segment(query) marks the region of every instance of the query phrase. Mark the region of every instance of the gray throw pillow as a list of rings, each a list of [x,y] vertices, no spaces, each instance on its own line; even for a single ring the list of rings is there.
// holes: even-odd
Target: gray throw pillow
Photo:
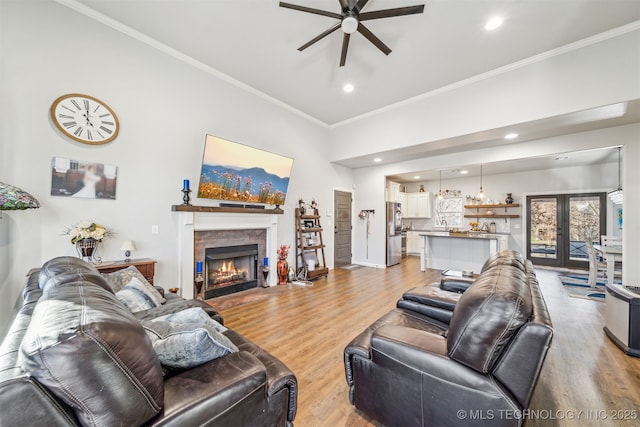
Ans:
[[[160,294],[161,293],[146,281],[147,280],[142,281],[136,277],[132,277],[130,281],[125,285],[125,289],[126,287],[133,288],[144,294],[146,298],[147,298],[153,302],[154,306],[159,306],[163,304],[167,300]]]
[[[129,267],[114,272],[102,274],[111,287],[113,292],[116,293],[130,283],[131,279],[135,277],[143,284],[157,293],[160,299],[160,305],[167,301],[146,279],[142,273],[134,266],[129,266]]]
[[[142,321],[143,327],[150,339],[153,347],[161,364],[170,368],[186,369],[196,366],[225,355],[238,351],[237,347],[225,336],[209,324],[186,323],[182,324],[159,320]]]
[[[211,326],[219,332],[225,332],[228,328],[225,327],[217,321],[213,319],[200,307],[192,307],[176,312],[154,318],[153,321],[165,321],[173,323],[186,324],[186,323],[205,324]]]
[[[160,304],[154,296],[146,291],[145,286],[134,276],[127,285],[115,294],[118,299],[133,313],[153,308],[159,306]]]

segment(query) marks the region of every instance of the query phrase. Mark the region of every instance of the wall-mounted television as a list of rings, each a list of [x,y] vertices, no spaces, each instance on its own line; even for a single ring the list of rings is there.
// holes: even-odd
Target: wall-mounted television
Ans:
[[[293,163],[291,158],[210,135],[206,135],[204,151],[198,189],[197,197],[202,198],[237,202],[241,204],[270,204],[278,206],[284,205]]]

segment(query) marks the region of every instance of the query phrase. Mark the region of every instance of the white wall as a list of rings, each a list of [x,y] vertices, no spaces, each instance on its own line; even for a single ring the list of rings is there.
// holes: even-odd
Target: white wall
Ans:
[[[124,239],[134,239],[137,249],[133,257],[150,257],[158,260],[156,282],[168,289],[177,279],[176,221],[170,205],[182,203],[182,179],[198,180],[205,135],[209,133],[295,158],[284,215],[280,216],[279,243],[295,245],[293,210],[299,197],[317,200],[322,211],[333,209],[333,187],[352,188],[351,170],[329,164],[326,147],[328,129],[226,82],[205,71],[197,69],[52,1],[0,1],[1,62],[0,67],[0,110],[4,119],[0,131],[0,180],[20,187],[34,195],[43,205],[39,210],[5,213],[0,224],[0,334],[4,333],[20,294],[28,270],[55,256],[77,254],[66,236],[61,235],[65,227],[85,219],[93,219],[117,233],[116,237],[103,240],[102,257],[108,260],[123,258],[119,247]],[[49,106],[59,95],[73,92],[89,94],[109,103],[120,119],[121,133],[114,142],[101,146],[79,144],[62,136],[49,119]],[[53,156],[116,165],[118,169],[117,197],[114,201],[50,197],[51,174],[50,165]],[[326,233],[327,261],[333,261],[333,233]],[[159,226],[159,235],[151,235],[151,224]],[[193,204],[204,205],[211,201],[195,199]]]

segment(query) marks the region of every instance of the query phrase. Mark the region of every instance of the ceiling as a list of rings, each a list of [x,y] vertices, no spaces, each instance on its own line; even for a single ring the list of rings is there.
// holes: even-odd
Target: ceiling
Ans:
[[[626,26],[636,28],[640,27],[640,0],[369,0],[363,12],[421,4],[425,4],[424,14],[412,15],[366,21],[366,26],[393,51],[387,57],[359,33],[352,34],[345,67],[338,67],[343,39],[340,29],[300,52],[296,49],[337,23],[337,19],[279,7],[278,0],[55,0],[164,51],[193,63],[210,72],[327,126],[333,126],[368,113],[500,68],[573,44],[580,46],[591,37],[603,37],[603,33]],[[637,103],[630,103],[626,116],[579,123],[564,117],[521,125],[526,129],[524,138],[532,139],[640,121],[640,109]],[[500,129],[443,143],[429,142],[429,149],[420,146],[385,154],[385,162],[395,161],[459,149],[469,144],[499,145],[504,143]],[[290,3],[340,13],[339,0],[286,0]],[[505,18],[502,26],[490,33],[482,27],[493,14]],[[371,158],[363,157],[342,162],[347,167],[371,166]],[[352,83],[356,89],[347,95],[342,88],[345,83]]]
[[[547,156],[496,162],[483,165],[482,176],[506,174],[517,172],[524,172],[568,167],[585,166],[592,166],[600,164],[611,163],[618,164],[618,151],[616,147],[610,148],[588,150],[576,152],[562,153]],[[399,183],[405,183],[431,181],[439,180],[441,170],[426,170],[397,175],[387,176],[389,180]],[[442,180],[447,181],[453,179],[475,177],[480,175],[480,165],[469,165],[459,167],[442,169]]]

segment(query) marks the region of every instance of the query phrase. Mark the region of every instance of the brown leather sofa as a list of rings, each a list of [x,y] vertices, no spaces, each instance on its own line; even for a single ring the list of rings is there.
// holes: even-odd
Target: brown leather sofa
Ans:
[[[23,304],[0,348],[0,425],[101,426],[111,425],[180,426],[194,425],[245,426],[293,426],[297,402],[297,383],[295,375],[279,360],[229,328],[223,333],[239,350],[188,369],[165,369],[160,363],[149,338],[142,327],[141,320],[192,307],[202,307],[212,318],[222,321],[220,315],[204,302],[167,296],[167,302],[146,312],[132,314],[115,296],[106,280],[93,266],[76,258],[62,257],[47,262],[40,271],[29,275],[23,294]]]
[[[509,253],[504,253],[476,279],[463,294],[436,292],[418,288],[432,298],[423,300],[424,305],[438,310],[421,310],[418,303],[394,309],[377,320],[348,344],[343,353],[350,402],[368,416],[388,426],[517,426],[523,423],[523,410],[527,408],[552,338],[552,325],[534,273],[527,270],[525,263],[514,262]],[[443,301],[451,306],[447,317],[447,307],[442,306]],[[427,313],[437,313],[433,318]]]

